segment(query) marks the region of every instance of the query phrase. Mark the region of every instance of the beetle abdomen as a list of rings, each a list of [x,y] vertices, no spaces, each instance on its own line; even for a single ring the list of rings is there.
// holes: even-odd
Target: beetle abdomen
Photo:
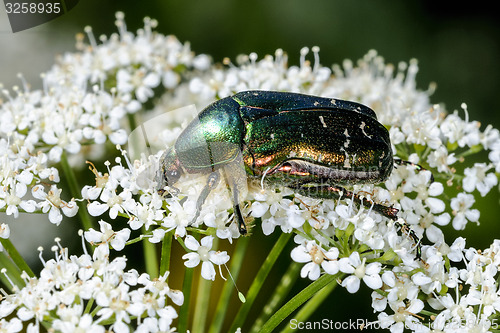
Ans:
[[[375,183],[384,180],[391,173],[393,166],[392,153],[388,131],[374,118],[358,112],[343,110],[297,110],[295,111],[283,111],[274,116],[258,119],[248,124],[244,141],[248,152],[245,159],[247,165],[255,177],[265,173],[271,177],[274,172],[277,177],[284,177],[276,173],[289,171],[288,176],[301,176],[303,180],[328,179],[338,184],[347,184],[365,182]]]

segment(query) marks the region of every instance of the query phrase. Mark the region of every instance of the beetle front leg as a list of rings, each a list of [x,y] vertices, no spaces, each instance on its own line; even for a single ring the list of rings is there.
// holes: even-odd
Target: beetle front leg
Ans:
[[[233,207],[234,213],[235,218],[238,224],[239,233],[242,235],[246,235],[247,233],[247,228],[242,215],[239,202],[237,201],[238,197],[236,194],[234,199],[233,199],[235,203]],[[233,193],[237,191],[233,190]]]
[[[241,212],[240,203],[240,191],[246,190],[246,188],[241,186],[246,186],[246,178],[244,175],[243,177],[236,175],[234,171],[235,167],[226,166],[224,169],[224,173],[226,182],[232,195],[234,216],[238,224],[238,228],[241,235],[247,235],[247,228],[243,216]]]
[[[189,224],[190,225],[194,224],[198,218],[200,214],[203,205],[211,190],[215,188],[219,182],[220,176],[218,171],[215,171],[209,174],[208,178],[207,183],[203,189],[197,200],[195,216]]]
[[[399,210],[395,208],[372,202],[371,200],[363,199],[356,194],[342,187],[337,186],[323,185],[312,186],[308,184],[296,183],[298,184],[289,184],[287,186],[306,196],[318,198],[333,199],[337,199],[342,197],[352,199],[357,205],[362,205],[367,208],[370,208],[384,216],[395,221],[398,219],[397,214]]]

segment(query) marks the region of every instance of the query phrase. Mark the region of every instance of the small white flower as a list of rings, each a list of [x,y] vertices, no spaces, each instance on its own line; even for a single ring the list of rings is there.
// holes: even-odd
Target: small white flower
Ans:
[[[479,217],[480,213],[477,209],[470,209],[475,201],[474,197],[470,194],[460,193],[456,197],[452,199],[450,205],[453,210],[454,217],[452,222],[453,226],[456,230],[463,230],[465,227],[468,221],[473,222],[478,222]]]
[[[494,173],[487,173],[487,171],[493,166],[489,166],[485,163],[476,163],[473,168],[466,168],[464,171],[465,176],[463,180],[463,187],[465,191],[470,192],[474,191],[474,189],[477,189],[483,197],[498,183],[498,179]]]
[[[186,267],[196,267],[201,261],[202,265],[201,274],[204,279],[211,280],[215,280],[216,271],[215,271],[214,264],[219,266],[226,263],[229,259],[226,251],[218,252],[211,250],[213,241],[213,236],[207,236],[201,239],[201,245],[192,235],[187,235],[184,242],[187,248],[193,251],[182,256],[182,258],[187,260],[185,263]]]
[[[50,190],[46,193],[41,185],[33,186],[32,192],[33,198],[40,200],[45,200],[36,204],[41,208],[43,213],[48,213],[49,221],[55,224],[59,225],[63,217],[61,211],[68,217],[72,217],[76,215],[78,211],[78,207],[73,198],[71,201],[67,202],[61,199],[60,196],[62,189],[57,188],[55,185],[52,185]]]
[[[451,170],[450,166],[455,163],[457,159],[454,155],[454,153],[449,154],[448,150],[444,146],[440,146],[429,154],[427,161],[432,168],[437,168],[438,172],[450,172]]]
[[[108,249],[110,244],[113,249],[117,251],[121,251],[125,246],[125,244],[128,240],[131,232],[129,228],[125,228],[117,232],[113,231],[111,224],[110,224],[101,220],[99,221],[100,229],[100,233],[92,228],[84,233],[85,239],[90,243]]]
[[[2,223],[0,226],[0,238],[8,239],[10,235],[10,229],[8,224]]]
[[[306,263],[301,270],[301,277],[305,278],[307,276],[310,280],[315,280],[319,278],[321,272],[320,267],[327,273],[333,275],[339,271],[338,263],[337,258],[338,260],[339,251],[335,246],[326,251],[314,241],[308,241],[304,244],[302,244],[295,248],[291,252],[291,258],[295,261],[301,263]]]
[[[360,280],[362,279],[369,288],[374,289],[378,289],[382,287],[382,280],[380,276],[381,266],[380,262],[374,262],[365,266],[366,258],[360,259],[359,252],[354,252],[347,258],[341,258],[339,261],[339,265],[340,271],[349,274],[353,274],[342,280],[342,285],[351,293],[357,292],[360,286]]]
[[[160,78],[158,74],[153,72],[146,73],[144,69],[139,69],[132,73],[128,70],[124,69],[120,69],[117,74],[117,88],[119,92],[124,93],[135,91],[135,95],[138,101],[142,103],[146,102],[149,98],[153,96],[153,92],[152,88],[157,87],[160,83]]]

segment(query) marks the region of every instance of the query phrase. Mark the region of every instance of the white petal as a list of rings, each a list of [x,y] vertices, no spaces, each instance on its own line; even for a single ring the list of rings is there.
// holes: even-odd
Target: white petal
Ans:
[[[30,310],[29,310],[25,307],[20,307],[18,311],[17,310],[17,315],[22,321],[26,321],[31,319],[34,315],[34,312]]]
[[[123,229],[117,233],[116,234],[110,244],[114,249],[118,251],[122,250],[125,246],[126,241],[128,240],[131,232],[131,230],[127,228]]]
[[[189,249],[193,251],[197,251],[200,246],[199,242],[192,236],[191,235],[187,235],[184,241],[185,246]]]
[[[159,75],[153,72],[152,73],[148,73],[148,75],[144,78],[143,83],[149,87],[155,88],[156,87],[160,84],[160,79]]]
[[[207,236],[201,239],[201,244],[202,246],[208,248],[206,249],[210,249],[212,248],[213,240],[213,236]]]
[[[63,205],[61,209],[65,216],[66,215],[68,217],[72,217],[76,215],[78,211],[78,207],[76,203],[77,202],[71,201],[64,205]]]
[[[442,183],[438,182],[435,182],[431,184],[430,185],[428,188],[428,192],[430,196],[437,196],[443,193],[444,188]]]
[[[338,261],[334,260],[330,261],[324,260],[321,265],[321,266],[325,271],[327,273],[331,275],[337,274],[339,271],[339,266]]]
[[[304,278],[307,276],[308,277],[312,280],[314,280],[318,279],[320,274],[320,270],[318,265],[312,262],[310,262],[308,263],[302,267],[301,272],[301,277]]]
[[[254,202],[251,207],[251,215],[256,218],[260,218],[261,217],[269,210],[269,206],[267,203],[255,202]]]
[[[33,200],[29,200],[25,201],[20,201],[22,202],[18,205],[26,212],[31,212],[35,211],[36,207],[36,202]]]
[[[390,271],[387,271],[382,274],[382,281],[390,287],[394,287],[396,282],[396,281],[394,273]]]
[[[351,275],[342,281],[342,286],[346,287],[349,293],[355,293],[359,290],[360,284],[360,280],[356,277]]]
[[[376,275],[378,275],[381,269],[381,263],[377,262],[375,262],[367,265],[365,270],[365,274],[370,275],[378,274]]]
[[[49,221],[54,224],[59,225],[62,220],[62,215],[59,209],[55,207],[52,207],[49,212]]]
[[[48,156],[50,160],[56,162],[56,163],[60,161],[61,157],[63,151],[62,148],[58,146],[54,146],[49,152]]]
[[[39,185],[35,185],[32,190],[32,194],[35,199],[41,200],[45,200],[45,199],[47,195],[44,191],[44,190],[43,186]]]
[[[358,252],[354,252],[349,256],[349,260],[352,265],[356,267],[360,265],[361,265],[361,260]]]
[[[228,262],[230,258],[226,251],[219,252],[211,251],[213,252],[209,254],[209,260],[213,263],[217,265],[222,265]]]
[[[421,286],[432,282],[432,279],[424,274],[423,272],[418,272],[412,276],[412,280],[417,286]]]
[[[184,301],[184,296],[182,292],[178,290],[171,290],[168,294],[169,296],[176,305],[182,305]]]
[[[354,273],[355,269],[350,263],[348,258],[343,258],[339,259],[339,270],[345,273],[350,274]]]
[[[433,225],[431,225],[426,231],[426,235],[429,240],[430,241],[435,244],[441,241],[444,241],[444,236],[443,231],[439,228]]]
[[[10,228],[8,224],[2,223],[0,226],[0,237],[6,239],[8,239],[10,235]]]
[[[191,253],[183,254],[182,259],[187,259],[187,261],[183,264],[187,267],[191,268],[195,267],[199,264],[200,260],[200,258],[198,254],[193,252]]]
[[[120,129],[110,134],[109,137],[110,141],[114,144],[124,145],[127,141],[128,137],[127,133],[124,129]]]
[[[304,263],[312,261],[311,256],[306,250],[304,246],[301,245],[291,250],[291,258],[295,261],[299,263]]]
[[[95,201],[93,202],[91,202],[87,207],[88,211],[91,216],[99,216],[101,215],[108,210],[109,206],[107,204],[103,204],[99,202]]]
[[[84,236],[87,242],[92,243],[100,243],[102,240],[102,233],[101,233],[97,231],[92,228],[88,229],[90,230],[84,232]]]
[[[425,201],[427,205],[430,209],[430,211],[434,214],[443,212],[445,209],[445,205],[443,201],[439,199],[430,197],[425,200]]]
[[[382,280],[379,275],[374,275],[366,275],[363,277],[363,281],[364,281],[366,285],[372,289],[377,289],[381,288],[383,284],[382,281]]]
[[[215,269],[212,263],[206,261],[202,263],[202,267],[201,272],[202,277],[206,279],[207,280],[215,280],[215,276],[216,274]]]

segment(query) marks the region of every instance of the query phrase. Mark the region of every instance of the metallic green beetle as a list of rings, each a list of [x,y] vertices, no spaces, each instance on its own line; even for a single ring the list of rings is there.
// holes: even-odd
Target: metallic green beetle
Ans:
[[[267,91],[245,91],[217,101],[205,108],[198,116],[180,135],[172,148],[166,151],[161,158],[159,171],[156,179],[158,191],[162,194],[168,185],[171,191],[175,191],[174,185],[183,173],[209,175],[207,184],[198,198],[196,215],[192,222],[198,218],[201,208],[210,191],[218,184],[221,168],[233,194],[234,213],[242,235],[248,232],[241,213],[239,194],[246,185],[247,177],[258,179],[264,177],[268,184],[282,184],[306,196],[320,198],[350,198],[360,205],[364,205],[393,220],[397,219],[397,209],[363,199],[340,186],[368,183],[379,183],[387,179],[396,163],[410,163],[404,161],[394,160],[388,130],[378,122],[375,112],[366,106],[353,102],[294,93]]]

